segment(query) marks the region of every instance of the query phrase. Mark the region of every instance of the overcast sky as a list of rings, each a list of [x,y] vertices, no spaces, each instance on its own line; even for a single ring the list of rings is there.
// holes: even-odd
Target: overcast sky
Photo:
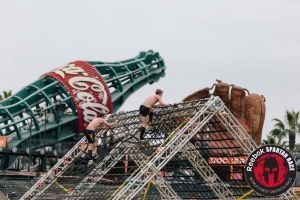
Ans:
[[[187,95],[202,88],[212,86],[217,79],[246,88],[252,93],[263,94],[266,98],[266,117],[263,133],[264,139],[273,127],[272,118],[283,118],[286,109],[300,111],[300,105],[300,1],[294,0],[237,1],[161,0],[144,1],[140,0],[111,1],[81,1],[75,0],[53,1],[28,0],[23,1],[1,0],[0,5],[0,60],[1,64],[0,83],[0,91],[12,89],[13,93],[36,80],[44,73],[75,60],[119,61],[134,57],[141,51],[153,50],[159,52],[164,59],[167,67],[165,77],[155,84],[145,86],[130,97],[121,109],[125,111],[137,109],[147,96],[153,93],[156,88],[164,89],[164,101],[170,103],[178,102]]]

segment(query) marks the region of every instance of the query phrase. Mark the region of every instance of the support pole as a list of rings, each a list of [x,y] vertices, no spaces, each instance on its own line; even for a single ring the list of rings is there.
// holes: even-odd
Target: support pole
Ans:
[[[152,179],[148,182],[145,193],[142,200],[145,200],[150,187],[152,182]]]

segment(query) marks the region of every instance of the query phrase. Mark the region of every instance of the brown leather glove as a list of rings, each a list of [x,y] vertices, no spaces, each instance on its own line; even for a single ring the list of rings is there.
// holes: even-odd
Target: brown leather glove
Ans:
[[[263,124],[264,124],[266,108],[265,105],[265,99],[263,95],[254,94],[254,93],[250,94],[248,90],[234,85],[230,85],[219,80],[216,80],[218,84],[215,84],[210,88],[207,87],[197,91],[185,97],[182,101],[187,101],[208,98],[212,95],[219,96],[250,136],[253,138],[257,145],[259,145],[261,141]],[[252,131],[252,122],[254,126]]]

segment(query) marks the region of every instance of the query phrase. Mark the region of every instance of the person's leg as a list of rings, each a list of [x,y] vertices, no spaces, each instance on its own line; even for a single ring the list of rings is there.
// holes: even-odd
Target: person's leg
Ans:
[[[142,117],[142,127],[140,129],[140,140],[143,140],[144,138],[144,136],[145,130],[149,121],[149,116],[147,115],[144,117]]]
[[[142,105],[141,105],[139,110],[141,115],[142,115],[142,125],[139,130],[140,140],[143,140],[144,138],[144,136],[145,130],[149,121],[149,118],[150,108],[146,107]]]
[[[92,144],[88,146],[92,146],[91,147],[92,152],[95,152],[96,143],[96,139],[99,139],[95,137],[95,132],[91,132],[90,131],[89,136],[90,141],[88,142]]]
[[[154,109],[152,107],[150,110],[149,116],[149,120],[148,124],[151,126],[152,125],[152,121],[154,113]]]
[[[88,151],[88,153],[91,160],[92,156],[93,150],[89,148]],[[91,145],[92,146],[94,144],[89,144],[89,147]]]
[[[94,148],[94,143],[89,143],[88,150],[88,154],[89,152],[90,157],[92,157],[92,153],[94,152],[95,146]]]
[[[94,140],[93,146],[94,144],[94,146],[92,154],[93,159],[98,159],[97,147],[98,143],[98,139],[95,135]]]
[[[88,150],[87,149],[88,153],[89,159],[88,165],[92,165],[93,163],[92,157],[93,155],[94,143],[89,143]]]
[[[93,152],[96,153],[97,153],[96,147],[98,146],[98,140],[99,142],[98,137],[95,136],[94,139],[94,147]]]
[[[95,150],[95,144],[94,146],[95,140],[95,133],[93,131],[87,130],[86,132],[85,130],[85,135],[88,142],[89,143],[88,148],[89,160],[88,165],[92,165],[93,163],[93,153]]]
[[[87,151],[90,156],[91,156],[91,154],[94,148],[93,146],[94,140],[93,142],[92,132],[88,130],[87,129],[84,133],[87,140],[88,146]]]

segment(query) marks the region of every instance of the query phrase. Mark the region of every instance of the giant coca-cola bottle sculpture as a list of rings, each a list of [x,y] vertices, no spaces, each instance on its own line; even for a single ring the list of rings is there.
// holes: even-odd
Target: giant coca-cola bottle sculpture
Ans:
[[[82,132],[90,121],[96,116],[98,112],[113,113],[118,110],[130,95],[146,84],[151,84],[157,81],[165,75],[165,66],[164,61],[158,53],[151,50],[147,52],[142,52],[134,58],[118,62],[102,62],[78,61],[72,62],[42,75],[39,79],[25,87],[14,95],[0,102],[0,131],[2,144],[0,141],[1,169],[3,170],[10,167],[22,153],[33,153],[45,147],[55,144],[55,141],[77,141],[78,137],[78,133]]]

